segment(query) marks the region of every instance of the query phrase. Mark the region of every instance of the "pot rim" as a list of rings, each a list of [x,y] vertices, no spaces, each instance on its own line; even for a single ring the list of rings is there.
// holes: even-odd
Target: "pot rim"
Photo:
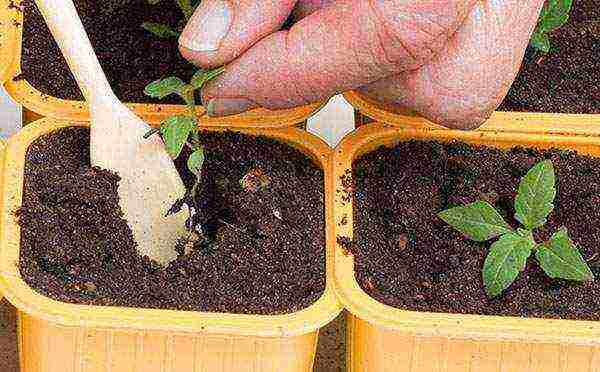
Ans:
[[[3,164],[2,200],[0,218],[0,288],[5,297],[21,311],[31,316],[64,326],[147,331],[160,331],[180,333],[198,333],[261,337],[291,337],[305,334],[315,331],[336,317],[341,310],[333,289],[333,253],[335,236],[331,225],[328,221],[333,221],[332,198],[328,193],[333,182],[331,175],[331,150],[324,141],[298,128],[270,129],[246,129],[201,127],[213,131],[223,131],[229,129],[252,135],[264,135],[281,141],[302,151],[320,164],[324,171],[325,192],[326,266],[326,288],[321,297],[309,307],[293,313],[280,315],[255,315],[100,306],[83,305],[60,302],[39,294],[25,283],[18,270],[20,238],[20,230],[13,212],[21,205],[25,153],[30,143],[41,135],[69,126],[88,126],[89,123],[68,121],[46,118],[30,124],[8,141]]]
[[[500,130],[527,133],[552,133],[586,135],[600,135],[600,114],[577,114],[503,111],[495,111],[487,121],[477,131],[496,131]],[[377,122],[403,127],[409,126],[427,129],[448,129],[424,118],[409,110],[400,110],[371,99],[358,91],[344,92],[344,97],[348,103],[361,113]]]

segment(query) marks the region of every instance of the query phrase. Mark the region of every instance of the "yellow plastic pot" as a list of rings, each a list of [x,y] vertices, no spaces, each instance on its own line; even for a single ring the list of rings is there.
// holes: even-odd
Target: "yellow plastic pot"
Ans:
[[[149,372],[153,371],[220,372],[311,372],[316,349],[318,330],[337,316],[341,309],[333,290],[333,251],[335,243],[331,194],[326,193],[327,249],[327,289],[316,302],[306,309],[286,315],[251,315],[79,305],[55,301],[36,292],[23,281],[19,271],[20,229],[13,213],[21,204],[25,153],[30,143],[42,135],[67,126],[86,126],[87,124],[46,118],[31,124],[8,141],[3,166],[2,199],[0,217],[0,288],[8,300],[18,309],[19,319],[18,323],[21,372]],[[239,130],[244,133],[268,136],[301,150],[323,167],[325,175],[326,191],[333,188],[331,150],[323,141],[297,128],[286,128],[277,130],[259,129]],[[218,127],[209,130],[224,130]]]
[[[587,372],[598,371],[600,367],[600,322],[529,318],[432,313],[401,310],[383,304],[368,296],[361,288],[355,278],[353,256],[345,254],[342,246],[337,246],[335,253],[335,290],[342,303],[350,312],[348,324],[348,364],[352,372],[527,372]],[[390,146],[409,139],[446,141],[455,140],[501,148],[510,148],[516,145],[541,149],[553,147],[575,150],[583,154],[600,156],[600,137],[566,134],[551,134],[552,128],[544,133],[516,133],[499,127],[494,131],[462,131],[408,127],[396,127],[375,123],[357,129],[345,138],[335,151],[335,220],[336,236],[353,237],[353,202],[348,200],[340,179],[351,166],[354,159],[383,145]]]
[[[0,0],[0,81],[12,99],[23,106],[25,110],[29,110],[42,116],[68,120],[83,121],[89,120],[89,111],[84,101],[64,100],[41,93],[24,79],[12,80],[21,74],[21,59],[23,12],[17,9],[22,0]],[[210,125],[243,128],[261,127],[266,128],[275,128],[304,125],[306,120],[325,103],[320,102],[297,108],[282,110],[255,109],[242,114],[229,116],[225,119],[204,117],[200,120],[202,125]],[[169,104],[150,104],[128,103],[127,105],[137,114],[145,120],[151,122],[161,122],[170,116],[185,112],[185,106]],[[200,115],[204,113],[204,109],[200,106],[197,111]]]
[[[553,113],[511,112],[495,111],[489,119],[481,126],[480,130],[495,130],[499,128],[516,132],[530,133],[550,131],[560,133],[565,130],[573,131],[584,134],[600,135],[600,114],[575,114]],[[375,101],[355,91],[351,91],[344,94],[344,98],[355,108],[355,127],[374,122],[378,122],[396,126],[409,126],[427,128],[443,128],[409,110],[399,110],[384,104]]]

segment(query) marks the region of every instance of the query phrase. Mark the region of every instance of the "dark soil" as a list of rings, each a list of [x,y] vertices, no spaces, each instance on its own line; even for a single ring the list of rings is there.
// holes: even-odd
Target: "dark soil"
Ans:
[[[547,278],[532,258],[514,283],[498,298],[489,300],[484,291],[481,270],[491,242],[478,243],[468,240],[435,215],[450,206],[461,205],[479,200],[486,200],[496,207],[512,226],[519,226],[514,217],[513,202],[520,179],[535,163],[543,159],[551,159],[556,170],[557,188],[555,208],[546,225],[534,234],[539,243],[563,226],[568,227],[569,234],[596,276],[600,276],[600,160],[559,150],[537,151],[519,148],[506,151],[457,143],[445,145],[435,142],[409,141],[392,148],[381,148],[358,159],[353,166],[353,183],[348,176],[343,180],[349,194],[354,186],[355,242],[339,239],[355,257],[357,279],[361,287],[372,297],[386,304],[403,309],[450,313],[489,314],[514,316],[600,320],[600,279],[583,284]]]
[[[246,136],[229,132],[218,134],[206,132],[201,133],[206,155],[199,200],[204,237],[193,247],[180,248],[178,259],[164,268],[137,254],[131,232],[121,214],[117,194],[118,177],[107,171],[89,166],[89,130],[80,128],[68,128],[42,137],[33,143],[27,152],[23,204],[18,214],[22,232],[20,266],[21,276],[35,290],[53,299],[71,303],[255,314],[289,313],[307,307],[321,296],[325,288],[325,251],[323,171],[301,152],[267,138]],[[263,184],[256,188],[257,183],[247,182],[243,189],[240,181],[247,173],[261,173]],[[189,173],[183,177],[189,183]]]
[[[19,359],[17,347],[16,312],[15,308],[5,299],[0,299],[0,371],[5,372],[19,372]]]
[[[181,56],[178,50],[177,39],[161,39],[140,28],[143,22],[155,22],[168,24],[175,29],[182,28],[183,16],[174,1],[163,1],[151,6],[147,0],[114,0],[108,1],[86,0],[74,0],[80,16],[105,73],[115,92],[123,102],[160,102],[181,103],[175,98],[157,101],[145,96],[143,92],[145,86],[154,80],[174,75],[188,80],[194,72],[194,67]],[[67,65],[33,0],[23,0],[24,14],[22,62],[22,77],[44,94],[65,99],[83,100],[83,98]]]
[[[558,112],[565,113],[600,113],[600,48],[600,9],[597,0],[574,0],[570,18],[567,24],[554,32],[551,36],[552,49],[548,55],[534,51],[530,48],[527,52],[519,73],[500,109],[506,111]]]
[[[345,314],[343,311],[339,316],[326,326],[320,329],[316,357],[313,372],[346,372],[346,325]]]

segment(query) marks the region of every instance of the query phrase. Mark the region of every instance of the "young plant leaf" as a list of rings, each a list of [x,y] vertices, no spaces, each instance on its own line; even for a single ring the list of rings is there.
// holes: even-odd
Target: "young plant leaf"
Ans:
[[[183,13],[186,20],[186,21],[190,19],[194,12],[194,8],[192,4],[191,0],[177,0],[177,2],[180,8]]]
[[[148,22],[144,22],[141,27],[148,31],[161,38],[169,39],[170,38],[179,38],[179,32],[175,31],[169,26],[164,24],[158,23]]]
[[[190,133],[196,124],[194,118],[189,116],[179,115],[170,117],[161,125],[161,132],[167,153],[174,159],[178,157],[182,149],[185,144]]]
[[[544,244],[539,245],[536,253],[536,257],[540,265],[547,275],[553,278],[557,278],[580,281],[593,280],[594,276],[587,264],[569,237],[566,229],[562,228],[553,235],[549,241]]]
[[[573,0],[548,0],[542,9],[536,28],[543,33],[551,32],[563,26],[568,20],[570,11],[572,7]]]
[[[496,210],[487,202],[483,201],[479,201],[463,206],[459,206],[448,209],[439,213],[439,217],[464,235],[475,241],[484,241],[505,233],[510,233],[511,229]]]
[[[555,206],[552,203],[555,197],[556,192],[555,185],[555,178],[553,166],[550,160],[545,160],[533,166],[523,178],[520,183],[515,201],[515,218],[523,224],[529,230],[542,226],[546,222],[546,218]]]
[[[548,53],[550,49],[550,42],[548,34],[564,25],[567,22],[572,5],[573,0],[548,0],[542,9],[539,19],[530,41],[531,46],[545,53]]]
[[[196,89],[201,89],[208,82],[212,80],[221,74],[225,71],[225,66],[221,66],[212,70],[198,70],[193,76],[191,81],[191,85]]]
[[[549,53],[551,47],[550,40],[547,34],[541,33],[534,33],[530,41],[530,45],[535,48],[545,53]]]
[[[161,2],[163,0],[147,0],[147,2],[151,5],[155,5]]]
[[[157,80],[149,84],[145,87],[144,92],[148,96],[161,99],[169,95],[174,94],[180,94],[181,91],[186,85],[182,80],[176,77],[168,77],[168,78]]]
[[[507,233],[492,245],[489,253],[484,262],[483,275],[483,279],[486,291],[489,297],[496,297],[513,282],[521,271],[525,268],[526,262],[532,251],[535,246],[535,242],[532,238],[528,238],[512,233]]]
[[[204,154],[202,147],[191,154],[188,159],[187,162],[188,169],[194,174],[198,176],[200,173],[205,159]]]

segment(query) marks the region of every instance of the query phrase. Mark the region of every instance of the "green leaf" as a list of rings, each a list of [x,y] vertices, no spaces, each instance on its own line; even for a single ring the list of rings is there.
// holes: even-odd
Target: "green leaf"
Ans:
[[[540,265],[547,275],[553,278],[557,278],[581,281],[590,280],[594,280],[594,275],[569,237],[566,229],[562,228],[553,235],[549,241],[539,246],[536,253],[536,257]]]
[[[542,33],[550,32],[559,28],[567,22],[572,5],[573,0],[548,0],[542,9],[536,28]]]
[[[489,297],[496,297],[513,282],[521,271],[525,268],[526,262],[532,251],[535,246],[535,241],[531,238],[525,238],[513,233],[509,233],[500,237],[500,239],[492,245],[489,253],[484,262],[483,275],[483,279],[486,291]]]
[[[195,121],[193,117],[181,115],[168,118],[161,126],[161,132],[167,153],[173,158],[177,158],[181,152],[182,149],[185,144],[190,133],[195,128]]]
[[[202,147],[191,154],[188,159],[187,162],[188,169],[193,173],[198,176],[200,173],[205,159],[204,154]]]
[[[194,12],[194,8],[192,5],[191,0],[177,0],[177,2],[186,20],[186,21],[190,19]]]
[[[530,41],[530,45],[535,48],[544,53],[548,53],[550,50],[551,44],[550,46],[550,41],[547,34],[535,32],[532,36],[531,40]]]
[[[161,99],[171,94],[180,94],[181,91],[186,85],[182,80],[176,77],[168,77],[168,78],[157,80],[149,84],[145,87],[144,92],[148,96]]]
[[[196,89],[201,89],[208,82],[212,80],[224,72],[226,67],[222,66],[212,70],[198,70],[194,75],[191,81],[191,85]]]
[[[555,185],[555,178],[553,166],[550,160],[546,160],[538,163],[530,169],[521,181],[515,201],[515,218],[523,224],[529,230],[542,226],[546,222],[546,218],[555,206],[552,203],[555,197],[556,192]]]
[[[148,31],[161,38],[179,38],[179,32],[175,31],[170,26],[163,24],[159,23],[147,22],[142,23],[142,28]]]
[[[161,2],[163,0],[147,0],[147,2],[151,5],[155,5]]]
[[[564,25],[568,20],[570,11],[572,7],[572,0],[548,0],[542,9],[534,32],[530,41],[530,45],[547,54],[550,50],[550,40],[548,34]]]
[[[484,241],[505,233],[511,232],[511,228],[503,219],[495,209],[488,203],[484,201],[479,201],[463,206],[454,207],[441,212],[438,215],[440,218],[460,232],[475,241]]]

